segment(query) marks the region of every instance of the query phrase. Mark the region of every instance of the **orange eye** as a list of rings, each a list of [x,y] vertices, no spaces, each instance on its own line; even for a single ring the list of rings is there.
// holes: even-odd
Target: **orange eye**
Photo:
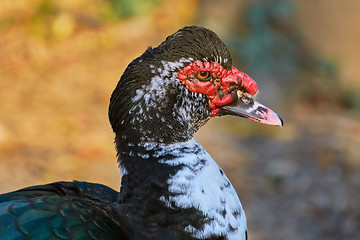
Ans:
[[[201,71],[197,73],[196,76],[199,80],[204,80],[202,81],[207,80],[208,80],[208,79],[210,76],[210,72],[208,71]]]

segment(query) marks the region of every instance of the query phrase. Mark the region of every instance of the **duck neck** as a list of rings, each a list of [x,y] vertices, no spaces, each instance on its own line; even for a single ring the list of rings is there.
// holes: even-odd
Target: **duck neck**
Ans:
[[[186,239],[190,236],[201,239],[212,239],[212,237],[221,237],[226,232],[232,232],[232,237],[225,239],[242,239],[239,234],[243,234],[246,227],[245,215],[240,202],[233,187],[223,172],[202,146],[192,139],[185,142],[172,144],[163,144],[145,143],[135,146],[129,146],[128,150],[119,155],[123,174],[119,202],[123,204],[130,204],[129,211],[134,211],[131,215],[139,216],[136,220],[138,224],[146,224],[143,220],[150,217],[160,225],[166,226],[171,231],[183,233],[182,239]]]
[[[159,231],[166,231],[167,236],[172,236],[168,239],[191,239],[191,233],[184,230],[190,225],[195,225],[202,229],[207,222],[202,211],[193,206],[185,208],[176,205],[172,206],[169,201],[172,196],[179,195],[171,190],[171,179],[185,167],[186,163],[181,163],[182,159],[186,159],[190,156],[195,156],[199,153],[205,151],[194,139],[185,142],[167,145],[165,144],[143,143],[136,146],[130,146],[119,155],[120,166],[122,173],[121,188],[118,201],[122,206],[126,206],[127,215],[132,216],[133,226],[144,226],[144,232],[153,232],[154,224],[158,227]],[[150,239],[158,238],[157,232],[150,235]]]
[[[194,156],[200,152],[205,151],[195,140],[191,139],[182,143],[167,144],[148,142],[137,144],[130,144],[119,153],[118,159],[122,175],[120,197],[120,202],[125,202],[130,201],[134,197],[138,197],[146,192],[151,192],[158,199],[162,196],[169,193],[169,187],[168,180],[180,170],[182,169],[184,164],[171,164],[171,163],[190,156]]]

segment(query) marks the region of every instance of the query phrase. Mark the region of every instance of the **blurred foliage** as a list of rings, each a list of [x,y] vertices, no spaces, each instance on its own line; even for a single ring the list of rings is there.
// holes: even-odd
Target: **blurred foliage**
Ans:
[[[111,6],[108,10],[108,15],[107,15],[110,19],[114,19],[114,20],[139,14],[148,12],[149,11],[155,6],[161,2],[161,0],[106,0],[110,2],[110,6]]]
[[[293,13],[293,6],[290,1],[282,0],[270,1],[251,1],[245,11],[244,19],[240,21],[246,24],[245,33],[240,33],[240,37],[236,36],[229,41],[229,46],[235,54],[234,57],[238,59],[247,70],[259,73],[294,74],[299,63],[299,58],[297,50],[297,37],[294,31],[290,29],[287,24],[289,19]]]
[[[354,89],[348,88],[350,89],[346,89],[346,96],[347,96],[345,100],[348,107],[355,109],[360,115],[360,89]]]
[[[123,19],[139,15],[145,15],[150,13],[164,1],[160,0],[94,0],[90,1],[80,0],[65,0],[61,1],[53,0],[32,0],[31,7],[27,7],[26,3],[13,6],[9,3],[4,3],[4,10],[0,12],[0,29],[7,29],[13,26],[20,24],[28,27],[29,33],[47,39],[60,39],[72,35],[74,32],[83,28],[97,28],[102,25],[117,22]],[[11,14],[6,12],[6,8],[12,10],[12,6],[14,8],[14,13],[20,10],[21,14]],[[0,8],[2,7],[0,2]]]
[[[53,20],[59,12],[60,10],[58,6],[52,1],[48,0],[43,0],[43,1],[39,3],[32,16],[31,17],[29,22],[30,32],[45,38],[47,38],[51,37],[50,25]],[[65,26],[60,26],[61,28],[65,27],[66,28]]]
[[[233,53],[234,61],[239,63],[245,71],[259,79],[263,79],[263,76],[272,76],[270,81],[277,83],[280,88],[283,88],[282,92],[287,92],[286,97],[293,96],[301,99],[303,103],[308,103],[315,107],[324,103],[330,103],[336,106],[345,107],[349,106],[356,107],[357,98],[347,96],[344,86],[340,84],[337,64],[325,58],[321,57],[319,52],[309,46],[303,41],[302,36],[292,18],[295,13],[295,9],[293,1],[287,0],[271,0],[267,1],[249,1],[244,13],[239,21],[244,23],[245,27],[241,31],[234,35],[228,41],[228,46]]]

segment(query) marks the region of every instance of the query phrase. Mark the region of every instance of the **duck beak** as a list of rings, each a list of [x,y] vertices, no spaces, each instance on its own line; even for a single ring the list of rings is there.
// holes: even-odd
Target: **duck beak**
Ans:
[[[249,119],[260,123],[279,126],[283,126],[283,121],[280,116],[273,111],[269,108],[263,105],[256,101],[246,93],[245,94],[238,90],[237,95],[237,99],[230,104],[222,107],[221,110],[222,114],[232,115]]]

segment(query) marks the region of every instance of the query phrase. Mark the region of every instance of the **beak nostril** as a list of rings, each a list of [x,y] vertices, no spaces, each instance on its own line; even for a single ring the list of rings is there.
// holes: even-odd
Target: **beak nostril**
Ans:
[[[244,96],[240,96],[242,97],[240,98],[243,103],[248,105],[249,103],[250,105],[251,101],[249,97],[242,95]]]

